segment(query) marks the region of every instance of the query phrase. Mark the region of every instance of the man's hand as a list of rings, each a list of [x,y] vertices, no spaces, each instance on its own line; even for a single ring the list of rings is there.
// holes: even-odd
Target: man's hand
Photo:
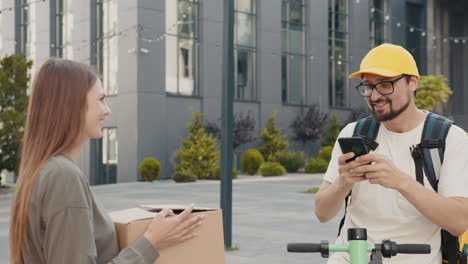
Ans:
[[[399,191],[407,184],[410,177],[396,167],[393,162],[388,159],[384,156],[380,154],[373,153],[360,156],[355,160],[361,164],[367,164],[353,168],[351,168],[350,173],[359,175],[360,174],[364,174],[371,184],[378,184],[387,188],[395,189]]]
[[[364,162],[356,160],[346,163],[346,161],[356,155],[352,152],[341,155],[338,160],[339,167],[338,172],[339,170],[339,177],[338,182],[341,188],[347,189],[351,189],[354,183],[363,181],[368,179],[362,175],[364,174],[355,173],[356,168],[363,166]]]

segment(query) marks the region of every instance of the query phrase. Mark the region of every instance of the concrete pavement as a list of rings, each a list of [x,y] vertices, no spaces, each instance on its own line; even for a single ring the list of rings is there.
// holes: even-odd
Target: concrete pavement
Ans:
[[[233,184],[233,246],[240,249],[232,252],[226,252],[226,264],[281,264],[292,263],[301,264],[326,263],[326,259],[321,259],[320,254],[308,254],[286,253],[286,244],[290,242],[319,242],[324,239],[333,242],[336,236],[339,221],[342,213],[335,219],[325,224],[320,223],[313,213],[313,195],[296,193],[309,188],[321,186],[321,175],[299,174],[290,174],[286,176],[265,178],[257,176],[240,176]],[[92,187],[97,197],[109,211],[124,209],[141,204],[186,204],[193,203],[197,206],[206,207],[219,207],[220,201],[220,181],[202,181],[178,184],[171,181],[157,181],[152,183],[141,182],[96,186]],[[0,262],[5,264],[8,257],[8,235],[11,195],[0,195]]]

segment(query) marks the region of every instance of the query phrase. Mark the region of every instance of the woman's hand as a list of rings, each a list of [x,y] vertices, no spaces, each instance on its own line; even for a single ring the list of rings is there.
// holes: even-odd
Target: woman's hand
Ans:
[[[176,245],[192,238],[196,236],[195,230],[202,224],[203,215],[190,215],[193,209],[193,205],[191,205],[178,215],[176,215],[169,209],[164,209],[155,216],[149,226],[144,235],[152,244],[157,249],[161,249]]]

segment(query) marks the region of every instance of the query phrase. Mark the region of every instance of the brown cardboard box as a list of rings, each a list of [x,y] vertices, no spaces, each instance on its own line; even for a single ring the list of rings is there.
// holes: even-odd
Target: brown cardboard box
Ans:
[[[159,250],[160,255],[155,264],[225,264],[222,219],[222,213],[220,209],[200,208],[195,207],[191,214],[204,214],[205,216],[203,223],[197,230],[198,236],[181,244],[165,249]],[[181,212],[186,207],[178,205],[145,205],[140,208],[134,208],[112,212],[111,216],[115,224],[119,242],[119,248],[122,249],[128,247],[142,235],[146,231],[147,227],[156,213],[165,208],[170,208],[177,214]]]

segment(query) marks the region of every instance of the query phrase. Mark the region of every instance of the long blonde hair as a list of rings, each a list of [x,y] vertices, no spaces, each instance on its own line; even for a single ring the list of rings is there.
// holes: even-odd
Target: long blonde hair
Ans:
[[[10,258],[12,264],[23,264],[22,251],[23,242],[28,240],[28,226],[29,206],[35,180],[46,162],[53,157],[74,147],[78,144],[77,140],[81,135],[85,123],[86,103],[87,95],[99,77],[92,69],[83,64],[67,60],[53,58],[46,61],[40,68],[32,85],[27,114],[16,189],[12,203],[12,212],[10,226]]]

